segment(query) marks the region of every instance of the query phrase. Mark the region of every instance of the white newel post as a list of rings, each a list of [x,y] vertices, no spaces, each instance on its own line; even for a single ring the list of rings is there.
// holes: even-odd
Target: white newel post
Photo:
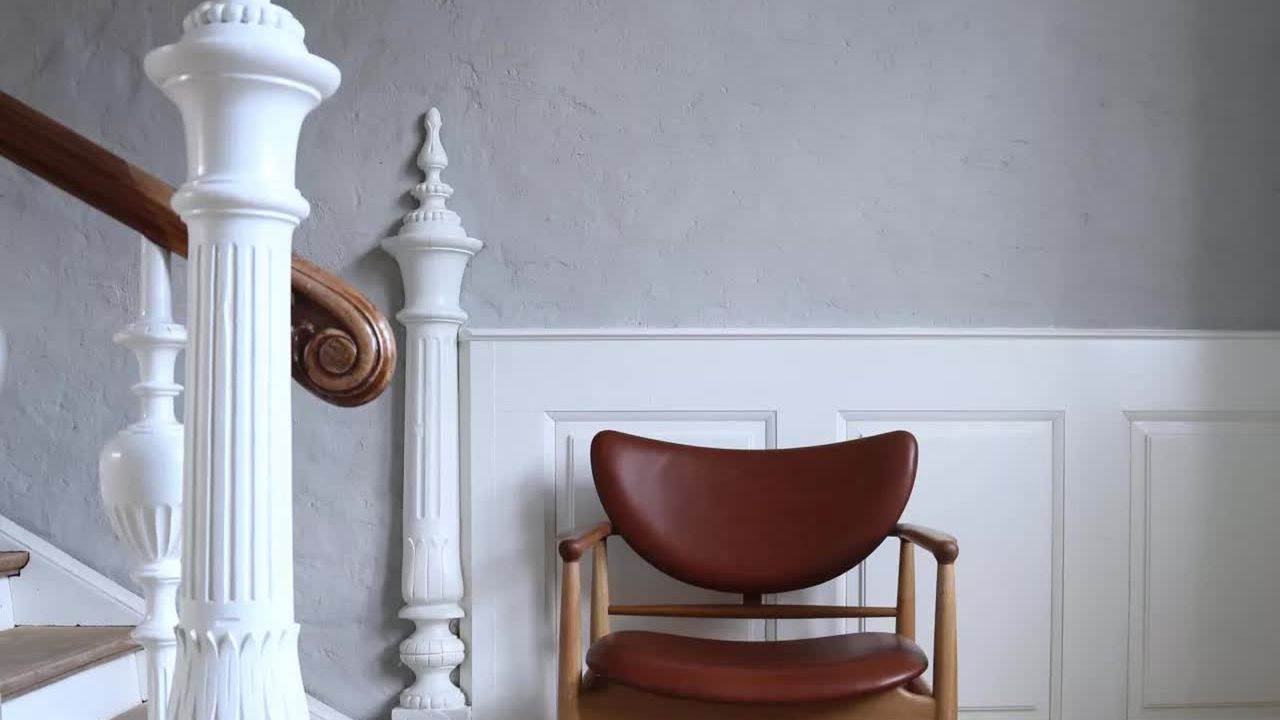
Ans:
[[[182,40],[151,52],[146,59],[147,74],[181,110],[187,137],[188,179],[174,195],[173,205],[189,228],[188,321],[191,338],[186,364],[183,578],[180,592],[177,667],[168,712],[170,720],[305,720],[307,711],[299,666],[293,592],[290,267],[292,232],[310,208],[294,185],[298,136],[305,116],[337,88],[340,76],[334,65],[306,51],[301,25],[287,11],[264,0],[202,2],[185,20]]]
[[[466,649],[450,625],[462,618],[464,592],[460,547],[460,469],[459,465],[458,332],[467,315],[460,306],[460,288],[470,258],[483,247],[481,241],[468,237],[457,214],[445,206],[453,191],[439,176],[449,162],[440,138],[441,114],[433,107],[427,115],[428,138],[417,160],[427,179],[412,190],[421,207],[407,215],[399,234],[382,242],[385,249],[397,258],[403,277],[407,306],[396,316],[406,327],[405,367],[406,379],[402,592],[406,605],[399,615],[415,623],[414,633],[400,645],[402,661],[416,674],[416,681],[402,693],[392,720],[425,720],[429,718],[466,718],[470,715],[465,696],[450,675],[464,662]]]
[[[140,400],[140,419],[108,441],[101,454],[99,468],[103,501],[115,532],[131,553],[132,575],[142,587],[145,600],[145,616],[132,635],[146,649],[149,720],[161,720],[169,693],[175,658],[176,595],[180,576],[180,553],[183,455],[183,426],[176,420],[174,401],[183,388],[174,380],[175,363],[186,342],[186,329],[173,321],[172,310],[169,254],[144,238],[141,242],[140,307],[138,318],[114,338],[135,353],[141,381],[132,388]]]

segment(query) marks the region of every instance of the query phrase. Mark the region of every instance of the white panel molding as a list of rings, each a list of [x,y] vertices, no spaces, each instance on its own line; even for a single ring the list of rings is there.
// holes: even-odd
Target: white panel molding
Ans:
[[[647,427],[654,436],[674,442],[757,449],[776,448],[776,413],[772,411],[550,411],[545,414],[550,424],[548,438],[551,443],[547,450],[556,489],[555,510],[552,522],[557,533],[571,530],[588,522],[579,518],[575,497],[580,474],[577,468],[591,441],[590,436],[584,438],[570,430],[561,436],[560,429],[577,424],[593,428],[636,426]],[[724,424],[745,425],[743,428],[724,428]],[[757,434],[747,431],[753,425],[758,426]]]
[[[1275,457],[1267,456],[1259,462],[1272,475],[1263,479],[1275,483],[1280,451],[1280,412],[1209,410],[1201,411],[1132,411],[1124,413],[1131,423],[1131,570],[1130,631],[1128,676],[1129,718],[1215,720],[1231,718],[1280,718],[1280,687],[1274,683],[1275,656],[1245,659],[1252,668],[1261,660],[1260,670],[1273,678],[1265,683],[1272,697],[1257,699],[1233,699],[1222,697],[1163,700],[1156,696],[1153,660],[1186,662],[1211,650],[1202,644],[1183,653],[1166,654],[1151,647],[1159,632],[1173,629],[1153,627],[1152,601],[1160,591],[1153,576],[1153,527],[1160,519],[1153,510],[1153,496],[1160,479],[1157,475],[1157,442],[1166,439],[1180,442],[1248,436],[1262,438],[1266,450],[1275,453]],[[1234,608],[1220,606],[1230,599],[1217,598],[1211,616],[1235,624],[1238,635],[1273,634],[1273,645],[1280,645],[1280,633],[1265,619],[1272,612],[1236,613]],[[1270,564],[1245,562],[1239,557],[1214,557],[1216,566],[1233,568],[1241,584],[1260,573],[1265,575]],[[1230,493],[1232,480],[1249,479],[1225,473],[1205,477],[1205,493],[1215,496]],[[1280,596],[1280,581],[1272,571],[1273,583],[1262,593],[1250,593],[1272,608]],[[1277,537],[1258,534],[1249,540],[1265,546],[1274,546]],[[1280,509],[1280,484],[1275,485],[1275,497],[1269,498],[1269,510]],[[1175,591],[1194,592],[1184,578]],[[1196,679],[1181,678],[1180,688],[1194,683]],[[1239,669],[1217,667],[1216,671],[1229,674]],[[1232,524],[1244,519],[1233,513]],[[1202,622],[1208,617],[1198,616],[1192,619]]]
[[[553,539],[556,535],[604,518],[591,486],[588,454],[592,436],[601,429],[614,428],[680,443],[748,449],[776,448],[776,413],[771,411],[674,411],[553,411],[546,414],[549,424],[547,455],[555,482],[554,516],[549,520],[554,530],[548,534],[547,553],[555,552]],[[610,561],[614,571],[615,598],[626,598],[625,602],[652,602],[671,601],[674,593],[682,593],[681,602],[734,602],[734,596],[698,590],[654,575],[646,575],[652,584],[644,584],[644,591],[655,591],[653,597],[641,598],[625,595],[627,588],[617,586],[627,578],[626,570],[642,563],[619,537],[611,541]],[[776,623],[772,621],[725,621],[718,623],[714,635],[755,640],[776,639]],[[639,627],[696,632],[698,624],[679,619],[659,621],[618,617],[613,623],[619,629]],[[548,567],[545,592],[552,600],[548,607],[547,621],[557,628],[561,565],[556,563]],[[589,518],[580,505],[583,494],[592,498]],[[734,636],[733,628],[746,628],[746,635]],[[547,666],[548,682],[553,678],[554,667]],[[583,604],[584,620],[590,605]],[[584,599],[590,587],[584,585]]]
[[[1049,525],[1042,530],[1048,537],[1050,563],[1047,574],[1049,604],[1043,641],[1045,662],[1044,693],[1036,703],[1005,702],[986,704],[961,704],[960,711],[970,718],[990,715],[1021,720],[1054,720],[1061,717],[1062,657],[1063,523],[1065,411],[1057,410],[960,411],[842,411],[838,413],[838,440],[855,438],[896,429],[907,429],[916,435],[921,444],[922,466],[927,474],[931,426],[947,427],[964,432],[982,431],[1002,425],[1019,425],[1031,428],[1045,424],[1051,437],[1050,455],[1046,458],[1049,484]],[[895,587],[882,573],[879,597],[868,598],[867,565],[878,562],[896,572],[896,553],[883,547],[857,570],[856,597],[851,586],[849,594],[856,604],[892,604]],[[929,489],[919,481],[903,519],[935,527],[946,526],[945,518],[913,518],[913,507]],[[932,616],[922,608],[918,621],[922,629],[932,627]],[[1004,539],[1009,544],[1035,542],[1042,538],[1013,536]],[[1003,618],[996,618],[993,634],[1005,631]],[[921,632],[923,647],[931,647],[928,633]],[[960,650],[962,664],[969,649],[962,641]],[[975,548],[966,542],[965,555],[972,556]],[[922,573],[918,578],[923,583],[931,583],[933,579]],[[919,595],[927,600],[931,592],[921,589]],[[868,629],[868,620],[859,621],[862,629]],[[963,607],[960,619],[962,626],[966,618]]]

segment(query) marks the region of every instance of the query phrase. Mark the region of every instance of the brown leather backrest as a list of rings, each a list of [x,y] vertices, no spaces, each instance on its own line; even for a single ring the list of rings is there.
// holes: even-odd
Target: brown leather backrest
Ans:
[[[596,434],[590,449],[594,481],[604,508],[614,528],[642,558],[671,577],[705,588],[743,594],[768,594],[813,586],[846,572],[862,561],[887,537],[899,519],[913,487],[917,460],[916,438],[902,431],[828,445],[780,450],[738,450],[695,447],[606,431]]]

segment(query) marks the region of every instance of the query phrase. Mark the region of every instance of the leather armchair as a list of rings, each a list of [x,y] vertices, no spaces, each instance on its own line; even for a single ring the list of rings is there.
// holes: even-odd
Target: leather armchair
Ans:
[[[609,520],[561,536],[557,546],[563,565],[560,616],[558,690],[558,720],[710,720],[955,720],[957,713],[955,574],[958,544],[950,534],[898,522],[914,482],[917,446],[911,434],[900,432],[813,448],[762,451],[697,448],[606,431],[592,445],[593,476]],[[895,618],[894,633],[863,633],[766,643],[724,641],[639,631],[610,632],[610,615],[713,618]],[[893,608],[762,604],[762,596],[815,585],[852,569],[889,536],[900,539],[898,594]],[[640,556],[666,574],[694,585],[742,594],[741,605],[613,605],[609,599],[607,541],[612,535],[622,536]],[[938,565],[933,690],[920,679],[928,663],[915,641],[915,546],[932,553]],[[581,560],[590,552],[593,566],[590,611],[590,647],[583,673],[581,613]]]

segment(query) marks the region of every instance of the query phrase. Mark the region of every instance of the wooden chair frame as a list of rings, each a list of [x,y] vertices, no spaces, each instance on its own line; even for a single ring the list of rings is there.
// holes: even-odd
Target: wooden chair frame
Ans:
[[[743,605],[609,605],[607,538],[614,533],[610,523],[602,522],[561,537],[558,547],[563,563],[560,611],[557,720],[862,720],[956,720],[958,711],[955,575],[954,566],[959,547],[953,537],[929,528],[899,523],[890,535],[900,539],[897,599],[895,607],[858,607],[761,604],[760,596],[744,596]],[[918,678],[906,687],[850,701],[757,706],[699,702],[661,696],[602,681],[582,669],[581,586],[580,560],[590,549],[593,568],[590,607],[590,638],[593,643],[609,633],[609,615],[752,619],[799,619],[895,617],[895,633],[915,641],[916,609],[914,545],[929,551],[938,562],[933,661],[934,688]]]

